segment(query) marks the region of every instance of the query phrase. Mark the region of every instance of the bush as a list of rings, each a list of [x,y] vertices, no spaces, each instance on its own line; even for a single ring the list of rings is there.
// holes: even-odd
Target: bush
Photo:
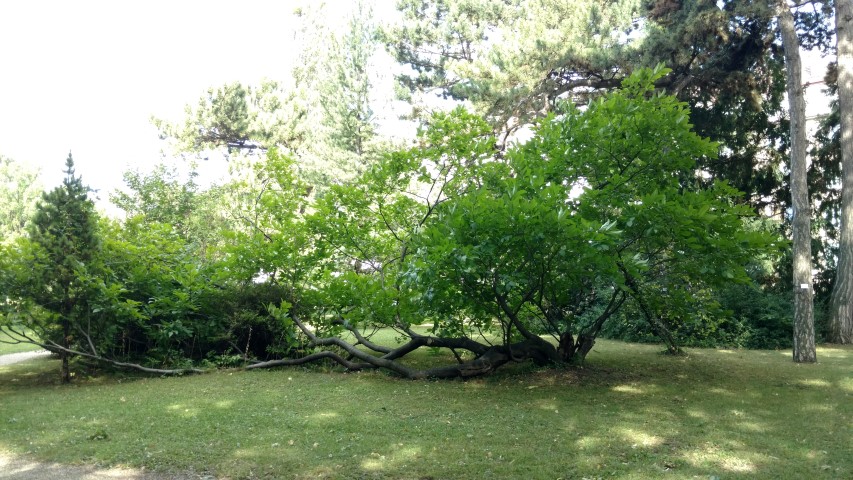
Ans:
[[[236,352],[247,358],[263,360],[279,359],[294,356],[304,342],[294,325],[283,322],[268,312],[268,305],[279,305],[282,301],[290,298],[290,290],[285,286],[269,283],[249,283],[226,287],[221,290],[219,302],[225,328],[222,339],[211,353],[226,355]]]
[[[741,330],[734,338],[733,346],[757,349],[779,349],[790,348],[792,344],[793,319],[792,300],[789,294],[765,291],[754,285],[737,285],[729,288],[720,293],[720,302],[726,310],[731,312],[729,323],[738,326]]]
[[[756,349],[781,349],[790,348],[792,344],[792,300],[789,295],[761,289],[758,285],[744,285],[734,284],[715,294],[719,307],[714,315],[704,312],[697,313],[696,318],[669,326],[679,345],[701,347],[734,347]],[[602,337],[633,342],[660,342],[638,310],[627,304],[617,318],[612,319],[602,330]],[[817,324],[822,312],[817,303],[815,313]]]

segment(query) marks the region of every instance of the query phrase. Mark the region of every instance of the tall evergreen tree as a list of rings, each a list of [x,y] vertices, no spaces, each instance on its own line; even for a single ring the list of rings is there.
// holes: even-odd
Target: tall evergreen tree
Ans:
[[[74,337],[85,315],[86,287],[83,279],[90,270],[99,248],[99,243],[96,231],[96,215],[93,202],[88,198],[89,189],[75,173],[73,158],[70,152],[66,161],[65,176],[62,185],[43,195],[37,206],[30,231],[31,240],[41,249],[42,259],[34,273],[36,284],[34,297],[36,304],[49,313],[54,329],[45,332],[53,341],[64,349],[59,351],[62,360],[61,379],[66,383],[70,381],[69,354],[67,350],[71,348]]]
[[[332,183],[353,178],[362,170],[375,149],[376,119],[371,104],[376,71],[371,68],[377,45],[371,2],[356,2],[341,11],[333,11],[331,5],[319,4],[296,11],[300,25],[293,42],[301,50],[291,78],[263,82],[258,86],[246,86],[236,83],[210,89],[195,107],[187,106],[183,124],[173,124],[160,119],[152,119],[162,138],[172,140],[179,151],[196,153],[226,147],[229,152],[277,149],[294,157],[301,178],[314,188],[322,190]]]
[[[835,282],[831,300],[828,337],[829,342],[845,344],[853,343],[853,0],[836,0],[836,22],[838,91],[840,128],[841,178],[842,190],[841,209],[839,217],[839,256]]]
[[[779,42],[773,3],[763,2],[687,0],[619,1],[580,0],[571,3],[552,0],[400,0],[401,22],[383,32],[383,39],[392,55],[405,66],[399,78],[403,87],[416,92],[429,92],[470,102],[500,131],[509,133],[552,110],[559,98],[570,98],[580,103],[614,88],[633,71],[663,64],[672,70],[655,85],[689,104],[697,133],[723,143],[719,158],[703,160],[699,167],[709,181],[723,179],[746,193],[746,200],[758,210],[770,206],[776,215],[784,211],[789,201],[780,165],[786,162],[787,132],[782,105],[785,92],[784,60]],[[826,10],[815,8],[814,12],[794,11],[798,32],[804,37],[803,44],[809,48],[825,46],[828,30]]]
[[[813,294],[811,244],[811,211],[808,192],[806,157],[807,148],[805,106],[801,72],[800,43],[796,32],[794,18],[786,0],[778,0],[777,7],[779,28],[784,48],[790,120],[791,152],[790,169],[790,183],[793,211],[792,225],[793,243],[794,329],[794,341],[793,356],[795,362],[816,362],[816,357],[813,312]]]

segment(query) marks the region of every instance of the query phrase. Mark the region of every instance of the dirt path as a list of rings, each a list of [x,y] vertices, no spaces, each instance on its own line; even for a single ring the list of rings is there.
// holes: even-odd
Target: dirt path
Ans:
[[[22,362],[34,358],[50,355],[50,352],[43,350],[38,351],[34,351],[14,353],[10,354],[0,355],[0,366],[12,364]]]
[[[173,476],[161,475],[134,469],[116,468],[105,469],[89,466],[71,466],[52,463],[41,463],[17,457],[0,452],[0,480],[54,480],[58,479],[71,480],[113,480],[117,479],[138,480],[202,480],[213,479],[213,477],[205,476],[189,475]]]

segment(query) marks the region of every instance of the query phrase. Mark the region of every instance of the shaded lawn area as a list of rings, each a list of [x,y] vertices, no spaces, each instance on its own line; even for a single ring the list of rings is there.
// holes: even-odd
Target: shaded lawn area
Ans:
[[[41,360],[0,368],[0,449],[49,461],[135,466],[167,472],[192,471],[228,478],[623,478],[852,478],[853,462],[853,347],[820,347],[816,366],[792,364],[790,351],[747,351],[688,349],[685,358],[659,355],[660,347],[600,340],[582,369],[546,370],[523,366],[483,379],[468,381],[405,381],[379,373],[342,374],[318,368],[244,372],[230,371],[180,378],[140,378],[124,373],[92,377],[79,374],[72,386],[56,385],[58,365],[56,360]],[[447,361],[425,352],[417,362]]]

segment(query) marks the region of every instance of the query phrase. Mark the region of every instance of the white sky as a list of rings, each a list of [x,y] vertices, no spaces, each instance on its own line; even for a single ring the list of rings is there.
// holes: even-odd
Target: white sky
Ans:
[[[49,189],[60,183],[67,153],[73,152],[77,172],[93,189],[99,189],[103,207],[108,193],[122,184],[121,173],[132,168],[144,169],[160,161],[161,144],[149,119],[152,115],[179,121],[185,104],[194,103],[210,87],[237,80],[255,85],[263,78],[285,79],[299,48],[293,48],[295,1],[188,1],[184,0],[106,1],[83,0],[69,1],[0,1],[0,154],[41,169],[44,186]]]

